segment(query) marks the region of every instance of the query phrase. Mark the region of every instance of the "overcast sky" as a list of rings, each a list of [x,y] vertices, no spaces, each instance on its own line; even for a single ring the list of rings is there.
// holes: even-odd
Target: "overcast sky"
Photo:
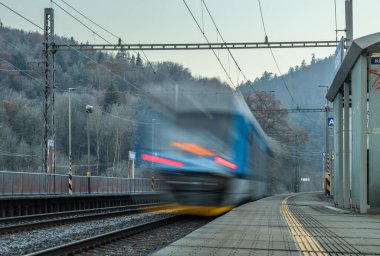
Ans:
[[[205,40],[192,18],[182,0],[64,0],[68,3],[99,24],[105,27],[128,43],[203,43]],[[335,21],[334,0],[260,0],[269,41],[335,40]],[[226,42],[264,42],[264,34],[257,0],[205,0]],[[19,12],[42,27],[43,23],[43,8],[52,6],[55,10],[55,33],[67,37],[73,36],[78,41],[94,43],[106,43],[48,0],[0,0],[4,4]],[[211,77],[215,76],[226,82],[227,78],[211,51],[145,51],[150,61],[164,61],[168,60],[180,63],[191,70],[193,74]],[[253,80],[266,70],[271,72],[278,73],[273,59],[268,49],[254,50],[256,49],[232,51],[247,78]],[[379,28],[377,18],[380,7],[380,0],[354,0],[354,38],[373,33],[379,32]],[[334,53],[334,48],[310,48],[308,49],[273,49],[282,73],[286,73],[290,67],[301,63],[304,58],[308,63],[313,52],[319,59]],[[205,31],[209,41],[214,42],[220,41],[216,34],[216,30],[200,0],[186,0],[189,6]],[[38,29],[0,5],[0,17],[4,26],[34,31]],[[242,76],[238,74],[236,67],[228,57],[226,51],[219,51],[220,58],[232,77],[234,82],[242,81]],[[116,43],[117,40],[76,14],[60,0],[53,0],[59,5],[71,12],[108,40]],[[346,0],[336,0],[338,29],[345,29],[344,7]]]

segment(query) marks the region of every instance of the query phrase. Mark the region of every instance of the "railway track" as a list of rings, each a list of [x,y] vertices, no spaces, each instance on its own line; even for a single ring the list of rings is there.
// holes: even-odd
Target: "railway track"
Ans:
[[[32,230],[49,227],[58,226],[81,222],[128,215],[135,214],[147,209],[153,210],[161,204],[155,203],[153,204],[144,204],[127,206],[96,209],[56,213],[42,214],[0,219],[0,235]]]
[[[180,215],[176,215],[157,220],[148,222],[130,227],[125,228],[73,242],[46,249],[28,254],[28,256],[63,255],[102,255],[106,253],[108,255],[124,255],[128,253],[131,255],[145,255],[152,252],[181,237],[210,221],[210,219],[203,219]],[[192,221],[191,228],[187,227],[185,232],[176,232],[185,229],[180,225],[188,225]],[[163,231],[166,235],[170,233],[170,238],[168,237],[163,239]],[[173,232],[174,227],[176,227],[177,231]],[[166,232],[161,230],[166,228]]]

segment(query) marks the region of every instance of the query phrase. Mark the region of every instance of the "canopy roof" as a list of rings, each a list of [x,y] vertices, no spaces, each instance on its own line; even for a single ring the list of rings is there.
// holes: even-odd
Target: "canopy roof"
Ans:
[[[366,53],[366,54],[371,53],[380,53],[380,33],[376,33],[374,34],[368,35],[354,40],[351,45],[348,51],[343,60],[342,64],[339,69],[335,76],[326,96],[326,98],[331,102],[334,100],[338,92],[342,89],[344,81],[346,80],[350,73],[356,61],[360,55]]]

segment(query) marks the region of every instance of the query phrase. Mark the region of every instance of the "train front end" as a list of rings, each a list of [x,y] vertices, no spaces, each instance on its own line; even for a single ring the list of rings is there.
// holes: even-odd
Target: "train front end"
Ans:
[[[178,113],[175,122],[156,124],[147,138],[144,148],[139,152],[145,170],[163,181],[175,200],[176,204],[171,206],[182,212],[199,215],[218,215],[232,209],[237,202],[232,201],[228,198],[232,179],[236,178],[241,170],[241,161],[238,150],[239,133],[237,125],[237,117],[231,114],[218,112],[201,113],[197,112]]]

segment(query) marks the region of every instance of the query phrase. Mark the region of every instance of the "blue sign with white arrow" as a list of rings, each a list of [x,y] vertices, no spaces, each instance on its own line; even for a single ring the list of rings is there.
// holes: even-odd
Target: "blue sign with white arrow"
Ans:
[[[329,127],[333,127],[334,125],[334,118],[332,117],[328,117],[327,120],[327,124]]]

